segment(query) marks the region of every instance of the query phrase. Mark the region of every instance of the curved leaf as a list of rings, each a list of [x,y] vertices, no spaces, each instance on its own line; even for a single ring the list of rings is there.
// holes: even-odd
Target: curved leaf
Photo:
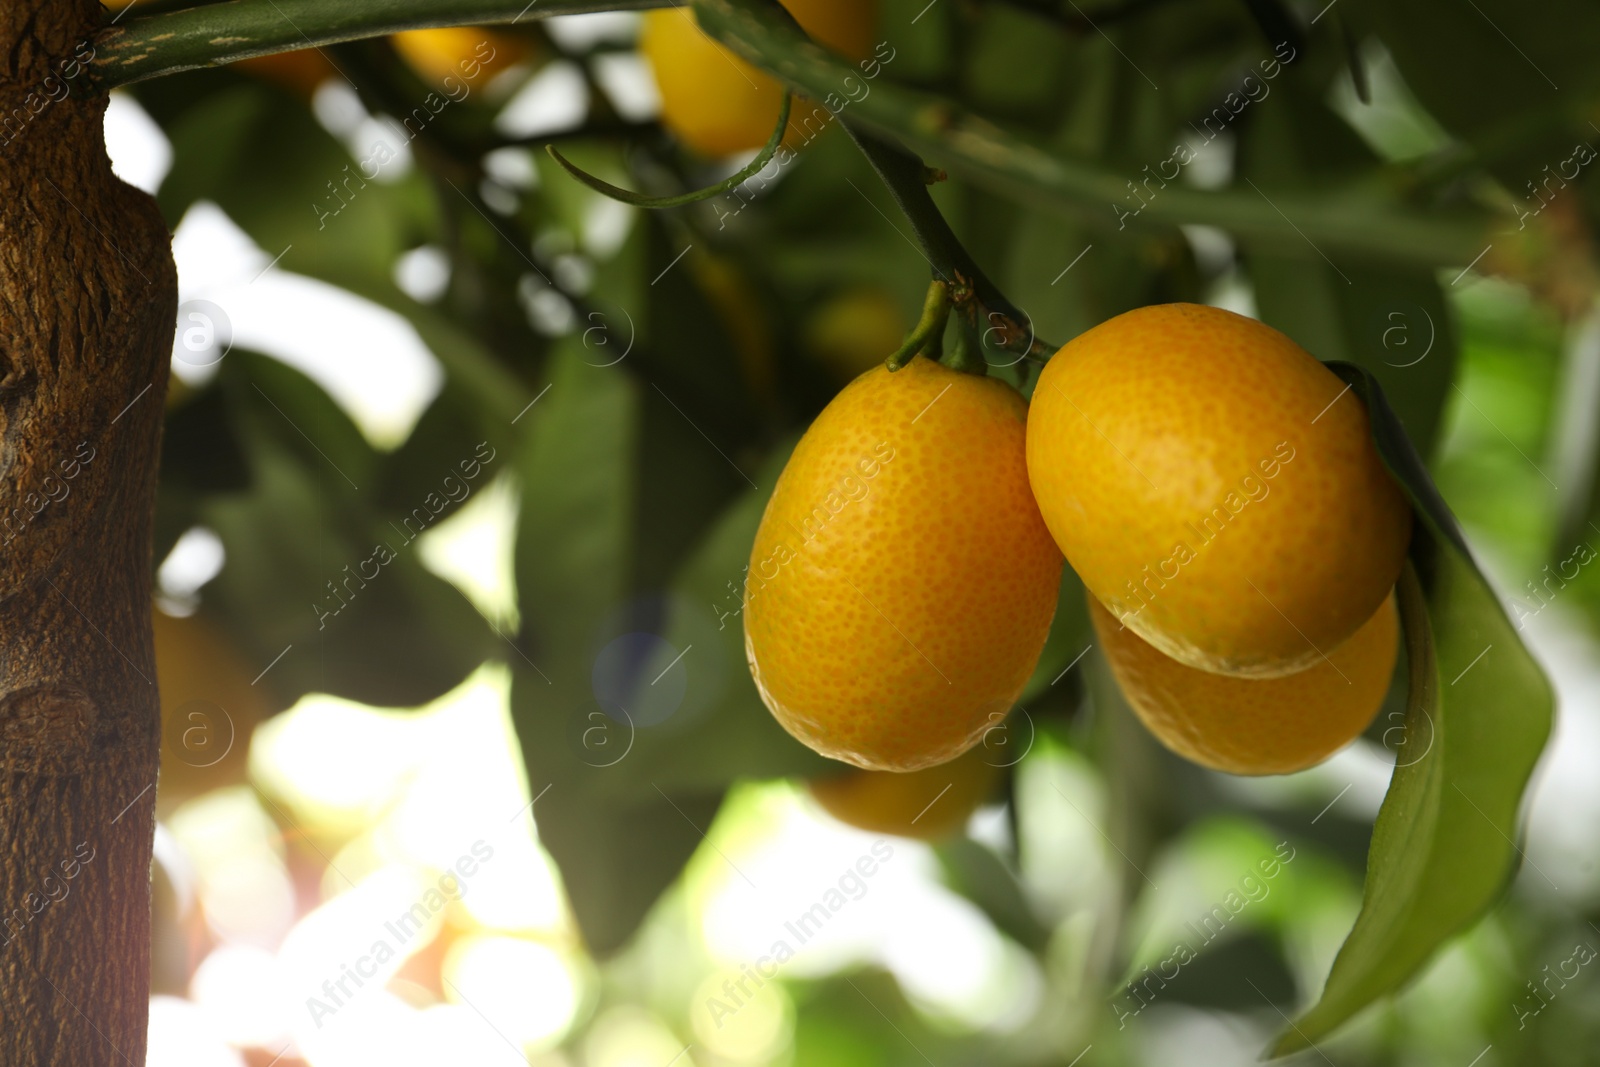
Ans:
[[[793,94],[785,91],[777,124],[767,143],[748,164],[724,180],[713,185],[675,196],[650,196],[623,189],[583,170],[563,156],[553,143],[545,146],[547,154],[578,182],[609,198],[635,207],[660,210],[698,203],[732,191],[765,169],[777,153],[788,126]]]
[[[1417,518],[1410,566],[1399,586],[1412,672],[1405,736],[1391,784],[1374,826],[1361,912],[1334,963],[1319,1002],[1293,1022],[1271,1050],[1276,1057],[1304,1050],[1379,997],[1392,993],[1417,974],[1447,940],[1469,928],[1493,905],[1516,871],[1523,852],[1516,842],[1521,799],[1548,737],[1553,717],[1553,691],[1471,556],[1455,522],[1373,377],[1352,364],[1328,364],[1367,405],[1378,449],[1411,498]]]

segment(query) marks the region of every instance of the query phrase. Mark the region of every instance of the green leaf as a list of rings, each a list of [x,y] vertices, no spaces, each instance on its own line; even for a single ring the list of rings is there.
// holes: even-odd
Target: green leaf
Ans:
[[[672,884],[704,836],[720,806],[721,793],[691,796],[659,794],[654,801],[631,805],[552,793],[534,805],[541,840],[557,861],[572,908],[587,947],[596,958],[608,958],[626,945],[663,892]]]
[[[747,668],[740,601],[743,579],[757,527],[790,448],[779,448],[756,475],[761,488],[749,490],[726,510],[673,582],[665,633],[671,647],[692,649],[691,655],[701,658],[689,679],[681,708],[657,728],[640,732],[635,751],[634,778],[642,776],[664,789],[718,789],[742,778],[821,775],[836,772],[839,765],[821,757],[785,732],[765,707]],[[634,687],[643,692],[656,672],[645,671]]]
[[[818,773],[827,763],[786,734],[762,705],[745,664],[738,595],[755,530],[786,450],[752,473],[758,486],[726,503],[726,492],[685,492],[675,501],[665,499],[647,477],[692,490],[703,471],[719,482],[740,477],[654,390],[617,367],[596,366],[577,337],[555,345],[549,391],[522,423],[529,433],[522,459],[523,503],[517,546],[517,574],[526,661],[514,661],[513,716],[529,775],[540,833],[562,872],[580,929],[592,951],[605,956],[625,944],[700,843],[727,785],[741,778]],[[698,529],[687,549],[643,551],[651,539],[680,541]]]
[[[540,833],[562,872],[577,920],[590,949],[603,956],[622,948],[697,847],[740,763],[730,751],[709,759],[710,742],[721,742],[722,698],[732,683],[750,685],[741,650],[727,647],[711,605],[720,579],[691,584],[692,596],[656,586],[657,575],[638,572],[641,543],[652,536],[642,479],[653,395],[620,367],[594,366],[578,338],[559,343],[552,354],[549,393],[528,415],[516,567],[526,650],[513,686],[512,710],[533,792]],[[714,518],[720,500],[681,501],[669,525],[676,531]],[[737,562],[702,563],[702,571],[735,579],[749,550],[747,533]],[[714,453],[694,458],[691,471],[723,465]],[[730,736],[742,749],[747,724],[739,720]]]
[[[1410,566],[1398,586],[1412,676],[1404,746],[1374,828],[1361,912],[1335,961],[1319,1002],[1292,1024],[1271,1050],[1276,1057],[1305,1049],[1378,998],[1394,992],[1420,971],[1446,941],[1470,927],[1493,905],[1518,869],[1518,813],[1529,778],[1551,732],[1553,692],[1469,552],[1459,530],[1375,380],[1357,366],[1330,364],[1366,404],[1379,450],[1410,496],[1417,516]]]
[[[1047,949],[1053,931],[1040,920],[1013,870],[990,848],[966,837],[958,837],[937,845],[935,853],[946,880],[953,889],[981,908],[998,929],[1032,952],[1041,953]]]
[[[379,458],[342,410],[309,379],[273,359],[235,350],[221,368],[214,391],[226,399],[227,417],[249,465],[248,492],[208,491],[195,502],[191,518],[213,528],[224,543],[227,562],[204,596],[264,672],[263,681],[285,706],[309,691],[326,692],[381,706],[416,706],[448,692],[494,652],[496,644],[484,619],[456,588],[425,569],[411,541],[436,522],[447,500],[443,469],[436,472],[432,494],[410,498],[400,511],[380,510],[375,504]],[[222,448],[222,442],[187,441],[189,448]],[[492,477],[493,464],[484,463],[477,485]],[[468,452],[444,462],[481,459]],[[388,547],[387,561],[375,551],[379,544]]]
[[[526,416],[527,437],[519,463],[523,500],[516,547],[516,573],[523,628],[510,705],[529,779],[540,837],[558,864],[579,927],[590,949],[603,957],[626,943],[660,893],[674,880],[700,839],[664,795],[625,805],[608,796],[617,781],[630,777],[624,762],[632,749],[631,720],[593,700],[590,669],[600,631],[627,598],[633,496],[633,451],[638,402],[636,385],[619,369],[586,365],[581,347],[565,341],[551,354],[549,392]]]
[[[1056,610],[1045,644],[1033,673],[1018,699],[1018,703],[1025,706],[1052,693],[1067,690],[1068,686],[1062,677],[1071,666],[1082,666],[1082,657],[1095,639],[1086,608],[1082,582],[1069,565],[1063,569]]]

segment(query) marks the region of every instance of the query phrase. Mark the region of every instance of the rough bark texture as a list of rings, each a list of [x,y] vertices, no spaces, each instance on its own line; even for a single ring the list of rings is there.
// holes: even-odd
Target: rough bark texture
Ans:
[[[144,1062],[149,973],[149,877],[160,726],[150,628],[150,527],[176,290],[168,233],[152,200],[113,177],[102,141],[103,98],[95,99],[83,61],[102,13],[96,0],[0,0],[0,598],[0,1063],[12,1067],[136,1067]]]

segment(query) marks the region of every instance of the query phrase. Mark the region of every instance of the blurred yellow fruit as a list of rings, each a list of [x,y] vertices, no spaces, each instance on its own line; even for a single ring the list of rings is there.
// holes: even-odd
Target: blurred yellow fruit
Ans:
[[[958,833],[994,790],[1002,775],[999,765],[989,762],[992,756],[981,744],[950,762],[906,773],[860,770],[808,782],[808,790],[820,806],[838,820],[859,829],[933,841]]]
[[[1339,646],[1376,611],[1398,578],[1410,535],[1411,507],[1372,444],[1365,407],[1341,380],[1288,338],[1257,321],[1212,307],[1176,304],[1141,308],[1110,320],[1070,341],[1046,365],[1034,394],[1028,430],[1028,473],[1047,525],[1086,586],[1118,619],[1165,653],[1198,668],[1245,677],[1269,677],[1306,669]]]
[[[253,727],[276,711],[266,690],[251,684],[257,673],[214,621],[201,614],[177,619],[158,611],[154,612],[154,641],[163,726],[159,795],[164,805],[242,780]]]
[[[298,51],[276,54],[241,60],[231,64],[234,68],[280,86],[305,100],[309,100],[321,84],[329,78],[339,76],[336,68],[319,50],[305,49]]]
[[[646,12],[638,48],[652,66],[662,103],[662,120],[682,142],[703,155],[716,157],[758,148],[768,142],[779,117],[783,90],[777,81],[722,46],[699,28],[688,6]],[[815,41],[852,60],[863,60],[872,53],[879,16],[879,0],[784,0],[784,5]],[[784,144],[793,148],[811,139],[826,125],[830,114],[823,106],[796,99]]]
[[[1024,458],[1026,405],[1014,389],[997,380],[957,372],[920,357],[893,374],[881,365],[850,384],[822,411],[795,449],[773,492],[756,535],[745,588],[744,623],[748,658],[758,689],[779,722],[797,738],[824,755],[867,769],[909,771],[945,762],[966,751],[1007,714],[1038,660],[1055,608],[1062,562],[1028,489]]]
[[[529,57],[533,51],[530,43],[523,38],[476,27],[452,27],[406,31],[392,35],[391,41],[404,60],[427,82],[443,84],[448,77],[463,83],[486,82],[495,75]]]
[[[1306,671],[1265,679],[1229,677],[1189,667],[1163,654],[1120,623],[1092,596],[1088,596],[1090,614],[1101,645],[1126,698],[1146,727],[1171,750],[1203,766],[1240,775],[1288,774],[1320,763],[1363,732],[1383,704],[1398,655],[1398,614],[1392,593],[1352,637]]]
[[[887,291],[875,287],[864,287],[843,292],[824,303],[805,326],[804,340],[808,354],[831,369],[839,380],[847,382],[886,359],[897,350],[912,326],[900,306]]]

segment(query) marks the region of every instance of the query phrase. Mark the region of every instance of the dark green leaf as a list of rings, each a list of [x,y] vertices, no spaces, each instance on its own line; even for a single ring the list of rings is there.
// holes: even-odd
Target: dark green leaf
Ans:
[[[1062,677],[1070,666],[1082,666],[1082,654],[1091,646],[1093,634],[1086,608],[1082,583],[1070,566],[1064,566],[1057,607],[1045,645],[1032,675],[1019,698],[1019,703],[1025,705],[1054,691],[1062,690],[1066,684]]]
[[[591,667],[606,617],[621,608],[626,595],[633,493],[633,447],[638,388],[618,369],[587,365],[580,345],[559,345],[551,358],[549,393],[526,417],[527,439],[518,462],[523,498],[516,550],[516,568],[525,652],[514,664],[512,714],[535,799],[534,814],[542,838],[560,869],[579,928],[591,949],[602,956],[621,948],[692,853],[720,798],[714,795],[693,804],[700,820],[690,827],[663,793],[620,805],[606,794],[631,774],[626,762],[635,740],[633,721],[624,708],[600,705],[592,694]]]
[[[671,647],[691,649],[698,662],[689,677],[682,707],[659,727],[639,734],[636,770],[664,788],[721,788],[741,778],[820,775],[838,768],[785,733],[762,702],[746,666],[740,596],[755,531],[789,449],[779,449],[756,474],[762,488],[748,491],[727,509],[675,580],[665,632]],[[635,687],[646,691],[651,671]]]
[[[1036,915],[1015,873],[988,847],[964,837],[951,840],[938,846],[936,854],[945,876],[951,887],[981,908],[997,928],[1031,951],[1044,952],[1052,932]]]
[[[655,903],[699,845],[721,803],[721,793],[693,796],[660,794],[654,801],[631,806],[553,792],[534,806],[541,840],[557,860],[572,908],[590,952],[605,959],[625,946]]]
[[[390,512],[376,508],[378,457],[344,413],[309,379],[276,361],[236,350],[223,365],[216,388],[227,398],[229,420],[249,459],[250,491],[207,495],[195,507],[195,517],[216,531],[224,543],[227,563],[206,591],[207,603],[226,620],[242,645],[269,672],[263,679],[286,705],[307,692],[322,691],[382,706],[415,706],[444,694],[484,661],[496,647],[484,619],[456,589],[424,568],[411,542],[438,521],[449,495],[442,476],[431,491]],[[467,486],[485,484],[494,469],[489,462]],[[469,452],[448,461],[483,460]],[[382,544],[388,563],[375,550]]]

